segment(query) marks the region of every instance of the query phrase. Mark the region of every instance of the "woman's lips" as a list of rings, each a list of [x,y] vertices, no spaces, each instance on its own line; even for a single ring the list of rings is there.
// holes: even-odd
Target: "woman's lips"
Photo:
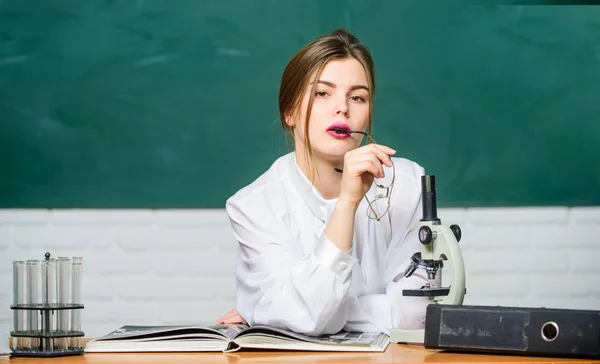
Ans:
[[[341,123],[334,123],[336,124],[332,124],[327,130],[327,133],[331,136],[339,139],[343,139],[348,138],[351,136],[350,131],[351,130],[347,124]]]
[[[343,139],[351,137],[350,133],[339,133],[337,132],[332,130],[328,130],[326,133],[335,138],[342,139]]]

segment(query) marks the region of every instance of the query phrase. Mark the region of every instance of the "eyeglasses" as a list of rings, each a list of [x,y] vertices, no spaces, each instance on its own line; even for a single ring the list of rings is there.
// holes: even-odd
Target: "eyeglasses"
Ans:
[[[395,165],[390,157],[392,168],[392,178],[388,187],[378,182],[375,178],[374,183],[378,189],[374,199],[371,202],[365,193],[364,197],[368,204],[367,215],[370,219],[379,221],[388,213],[390,206],[391,196],[395,180]],[[338,132],[343,133],[358,133],[367,136],[367,144],[378,144],[371,136],[366,133],[361,131],[340,129]],[[342,173],[342,170],[336,168],[335,170]]]

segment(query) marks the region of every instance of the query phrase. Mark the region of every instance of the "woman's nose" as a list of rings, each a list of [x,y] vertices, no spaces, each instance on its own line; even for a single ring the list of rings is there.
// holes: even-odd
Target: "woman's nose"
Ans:
[[[337,115],[342,114],[346,116],[347,116],[348,110],[348,105],[345,99],[341,100],[338,100],[335,107],[335,114]]]

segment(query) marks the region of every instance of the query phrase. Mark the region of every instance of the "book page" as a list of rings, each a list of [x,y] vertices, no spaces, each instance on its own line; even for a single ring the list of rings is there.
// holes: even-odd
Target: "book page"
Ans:
[[[296,333],[292,331],[283,329],[264,326],[252,326],[238,335],[244,337],[254,335],[266,337],[271,337],[306,342],[321,344],[340,345],[363,345],[365,346],[378,345],[387,338],[387,335],[380,333],[347,332],[343,331],[336,334],[316,336],[308,336]]]
[[[245,323],[240,323],[242,324],[230,324],[218,325],[224,327],[217,330],[221,331],[224,334],[231,340],[232,340],[241,332],[249,328],[249,325]]]
[[[127,325],[120,328],[102,337],[96,339],[96,341],[123,340],[140,341],[163,340],[178,338],[189,337],[200,338],[204,336],[208,338],[216,339],[220,338],[230,340],[248,325],[216,325],[194,326],[149,326]]]

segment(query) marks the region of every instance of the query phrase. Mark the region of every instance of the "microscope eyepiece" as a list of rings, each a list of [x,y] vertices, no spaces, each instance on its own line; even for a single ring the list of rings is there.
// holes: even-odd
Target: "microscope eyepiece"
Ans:
[[[435,181],[435,175],[421,175],[422,197],[422,205],[423,217],[420,221],[434,221],[439,222],[440,220],[437,216],[436,194]]]

